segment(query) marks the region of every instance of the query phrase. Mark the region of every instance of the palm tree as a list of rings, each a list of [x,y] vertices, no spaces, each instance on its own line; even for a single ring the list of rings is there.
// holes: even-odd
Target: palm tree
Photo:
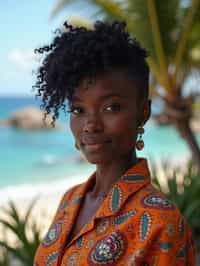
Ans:
[[[148,61],[152,72],[151,86],[150,87],[152,93],[160,97],[164,104],[164,110],[158,118],[174,126],[186,142],[200,171],[200,149],[191,128],[190,123],[193,116],[193,105],[196,95],[194,92],[186,96],[184,93],[186,83],[195,73],[199,73],[200,65],[200,40],[199,36],[200,28],[200,12],[196,12],[200,9],[200,0],[170,0],[166,1],[154,0],[87,0],[87,2],[92,4],[99,8],[100,14],[103,14],[106,20],[125,20],[127,23],[127,29],[131,35],[135,36],[150,53]],[[73,0],[60,0],[55,6],[52,13],[53,17]]]

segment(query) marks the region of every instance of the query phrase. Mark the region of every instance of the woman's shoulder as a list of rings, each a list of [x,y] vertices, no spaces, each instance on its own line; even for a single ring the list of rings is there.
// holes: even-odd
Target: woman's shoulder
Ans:
[[[70,201],[74,201],[80,197],[81,197],[81,192],[84,185],[84,183],[79,183],[81,184],[78,184],[72,187],[67,190],[66,190],[61,199],[60,204],[65,203],[63,202],[67,202],[69,203]]]
[[[134,206],[138,212],[137,221],[140,225],[141,230],[145,228],[145,230],[149,229],[154,234],[159,233],[161,241],[168,241],[170,237],[170,239],[179,242],[183,243],[187,240],[192,247],[192,237],[190,229],[188,224],[185,218],[175,203],[168,199],[161,191],[156,188],[151,184],[146,185],[148,186],[142,188],[134,198],[133,196],[133,202]]]
[[[80,189],[83,185],[83,183],[75,185],[74,186],[66,190],[62,197],[63,200],[69,200],[74,196],[78,195],[78,193]]]
[[[57,218],[57,217],[61,217],[64,213],[67,207],[68,207],[74,203],[78,202],[79,201],[81,197],[78,195],[80,194],[79,192],[81,189],[83,184],[78,184],[66,190],[63,195],[62,195],[60,200],[54,217]]]
[[[168,223],[173,223],[181,227],[184,221],[184,218],[176,204],[166,197],[163,192],[162,192],[156,188],[151,184],[151,183],[144,187],[132,198],[134,206],[137,208],[139,213],[144,216],[151,220],[157,221],[161,226],[161,224],[165,225]]]

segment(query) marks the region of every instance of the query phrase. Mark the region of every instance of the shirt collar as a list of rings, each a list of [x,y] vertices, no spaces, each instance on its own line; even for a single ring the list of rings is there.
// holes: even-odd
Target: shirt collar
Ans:
[[[147,161],[145,158],[138,158],[138,162],[131,167],[115,182],[98,210],[95,216],[97,218],[114,215],[119,211],[129,196],[135,193],[140,189],[149,183],[150,183],[150,173]],[[95,178],[96,172],[94,172],[87,181],[80,186],[76,194],[79,197],[84,197]]]

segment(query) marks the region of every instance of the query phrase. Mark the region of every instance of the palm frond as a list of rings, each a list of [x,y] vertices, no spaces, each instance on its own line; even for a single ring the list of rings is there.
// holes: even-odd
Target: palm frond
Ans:
[[[54,7],[53,8],[50,15],[50,19],[54,18],[57,14],[61,12],[68,4],[74,2],[71,0],[58,0]]]
[[[15,224],[17,225],[12,225],[12,223],[6,221],[1,219],[0,222],[3,226],[13,232],[12,233],[17,236],[18,240],[20,240],[20,242],[27,242],[26,237],[25,237],[23,228],[21,223]]]
[[[111,0],[90,0],[90,2],[99,7],[101,11],[101,13],[106,15],[107,18],[110,17],[113,19],[122,20],[126,20],[127,17],[126,14],[125,10],[122,7],[122,3]]]
[[[2,241],[0,241],[0,246],[4,247],[5,249],[21,261],[24,262],[24,258],[22,253],[18,251],[20,250],[17,249],[12,247],[6,243]]]
[[[0,266],[10,266],[10,259],[8,250],[5,248],[1,248],[0,252],[1,251],[0,255],[1,253],[0,258]]]
[[[4,228],[10,231],[17,239],[17,245],[18,246],[14,247],[10,244],[8,244],[6,240],[0,242],[0,246],[5,248],[8,252],[20,260],[25,266],[28,265],[32,265],[33,263],[35,253],[38,246],[41,240],[41,234],[39,229],[38,231],[36,224],[32,223],[31,231],[33,236],[30,240],[27,234],[27,226],[29,222],[31,212],[35,204],[36,200],[37,199],[34,199],[29,206],[24,216],[25,217],[20,217],[19,213],[16,207],[13,202],[9,202],[9,210],[4,211],[8,215],[8,219],[6,220],[1,219],[0,222]]]
[[[24,221],[27,221],[28,220],[33,208],[34,208],[35,205],[37,200],[40,198],[36,197],[31,201],[31,202],[26,212],[24,219]]]
[[[191,34],[191,29],[193,25],[193,21],[195,16],[196,11],[197,12],[200,1],[198,0],[192,0],[191,6],[186,17],[185,16],[185,21],[183,21],[184,26],[182,29],[181,35],[179,39],[175,56],[175,68],[173,78],[173,83],[176,83],[177,75],[179,69],[181,64],[181,62],[183,59],[183,55],[187,47],[187,43],[189,39],[189,35]]]
[[[195,232],[199,231],[200,207],[200,201],[199,197],[200,191],[200,183],[199,174],[194,168],[190,161],[186,168],[186,173],[181,172],[181,170],[177,168],[173,171],[173,174],[169,174],[166,169],[170,169],[169,164],[167,168],[163,167],[165,175],[167,181],[168,191],[166,192],[163,188],[162,184],[161,184],[158,175],[155,169],[152,173],[152,179],[153,183],[163,191],[167,198],[168,198],[177,204],[178,208],[185,217],[189,224],[192,231],[193,231],[195,238],[199,241],[199,236],[197,235],[195,236]],[[181,183],[177,181],[180,174],[184,177]]]
[[[154,43],[156,51],[159,64],[161,68],[161,72],[163,80],[162,85],[164,85],[165,89],[169,92],[171,91],[171,88],[168,75],[168,67],[165,52],[164,53],[163,40],[161,34],[159,22],[158,17],[158,9],[157,11],[155,0],[151,0],[147,1],[148,5],[148,9],[150,21],[151,22],[152,32]]]

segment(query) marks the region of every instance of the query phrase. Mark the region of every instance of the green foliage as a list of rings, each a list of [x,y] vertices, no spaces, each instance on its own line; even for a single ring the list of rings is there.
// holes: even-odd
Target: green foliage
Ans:
[[[186,168],[185,172],[182,171],[184,170],[178,167],[169,172],[170,167],[169,163],[163,164],[163,170],[165,174],[166,186],[163,185],[159,179],[156,167],[152,167],[152,180],[155,185],[165,194],[167,198],[175,203],[189,224],[194,238],[198,244],[198,248],[200,248],[200,227],[199,223],[200,219],[200,174],[190,161]]]
[[[9,260],[10,262],[9,257],[9,255],[7,249],[3,248],[5,249],[1,249],[0,265],[1,266],[10,266]]]
[[[144,0],[133,0],[128,2],[128,19],[132,14],[134,19],[132,22],[132,31],[137,38],[143,45],[146,48],[150,51],[152,57],[157,61],[156,50],[154,43],[153,34],[154,29],[151,26],[151,21],[149,15],[148,5],[148,1]],[[170,57],[175,53],[176,45],[175,45],[177,40],[173,36],[177,26],[176,15],[179,1],[175,0],[163,1],[156,0],[155,4],[158,17],[158,21],[161,38],[164,50],[168,60],[170,60]]]
[[[27,266],[33,265],[34,257],[37,248],[41,240],[40,233],[40,232],[37,228],[36,224],[34,222],[30,224],[30,231],[32,232],[32,236],[28,238],[27,229],[29,223],[30,217],[30,216],[32,209],[35,203],[35,199],[30,205],[27,210],[24,216],[25,217],[20,217],[19,212],[18,212],[16,207],[13,202],[9,202],[9,209],[3,209],[4,213],[8,216],[8,219],[1,219],[0,222],[4,227],[4,228],[8,230],[15,236],[17,240],[16,247],[13,246],[6,241],[0,241],[0,247],[5,249],[9,254],[19,260],[22,264],[22,265]],[[6,265],[5,263],[1,265]]]
[[[199,112],[200,112],[200,101],[199,101],[195,103],[194,103],[193,107],[195,108],[193,109]]]

